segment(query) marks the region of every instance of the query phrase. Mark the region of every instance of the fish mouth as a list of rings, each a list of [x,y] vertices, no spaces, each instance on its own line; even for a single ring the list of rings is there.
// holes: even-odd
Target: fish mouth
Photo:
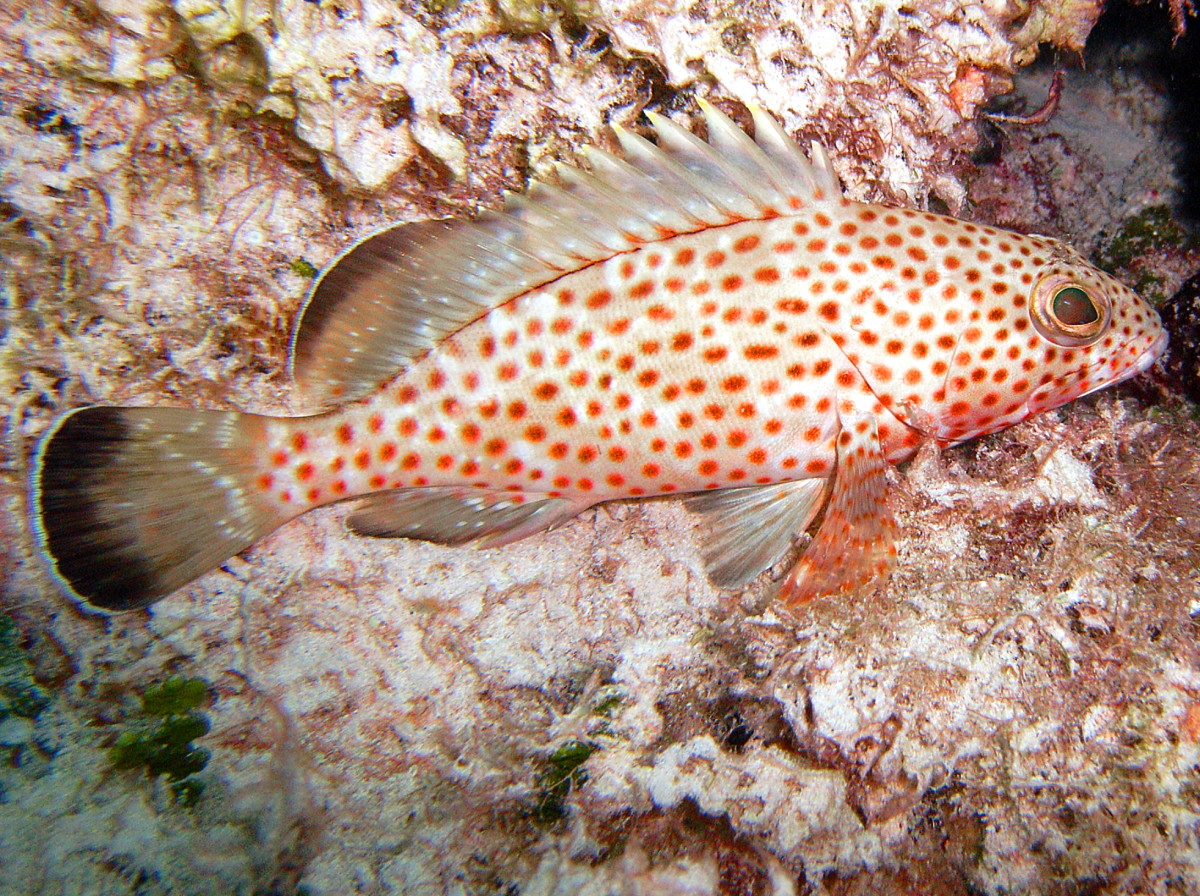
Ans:
[[[1083,397],[1126,381],[1149,370],[1165,351],[1170,340],[1166,331],[1160,331],[1154,339],[1119,376],[1111,380],[1097,384],[1087,392],[1076,397]],[[1102,361],[1088,368],[1088,372],[1104,367]]]
[[[1147,371],[1166,351],[1169,341],[1168,333],[1164,330],[1156,336],[1154,340],[1137,358],[1127,371],[1118,378],[1114,383],[1124,381]]]

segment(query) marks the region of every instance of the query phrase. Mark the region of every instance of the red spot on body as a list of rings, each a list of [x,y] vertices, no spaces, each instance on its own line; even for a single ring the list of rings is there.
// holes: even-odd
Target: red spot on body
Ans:
[[[706,361],[713,363],[717,362],[725,358],[727,354],[727,348],[717,346],[706,349],[703,354]]]
[[[776,357],[779,352],[778,347],[773,345],[759,344],[747,346],[743,353],[746,358],[753,361],[766,360]]]

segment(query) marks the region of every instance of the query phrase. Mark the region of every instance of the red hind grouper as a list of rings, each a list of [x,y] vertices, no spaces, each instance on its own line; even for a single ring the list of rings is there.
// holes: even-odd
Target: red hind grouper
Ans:
[[[755,140],[707,104],[708,143],[654,115],[658,144],[618,129],[624,158],[592,150],[590,173],[563,167],[558,186],[535,183],[528,195],[471,221],[429,221],[392,227],[361,241],[335,261],[315,286],[295,332],[291,364],[297,383],[324,413],[289,420],[215,410],[91,407],[58,420],[38,449],[32,477],[33,525],[58,578],[72,596],[105,611],[143,607],[188,583],[297,515],[330,502],[357,499],[348,525],[355,533],[496,546],[559,524],[601,501],[679,493],[707,524],[706,561],[716,585],[738,587],[774,563],[827,504],[823,525],[780,589],[786,606],[854,587],[885,571],[893,555],[893,522],[885,503],[885,465],[909,458],[925,438],[947,445],[989,433],[1146,370],[1167,344],[1159,318],[1136,294],[1053,238],[1015,234],[928,213],[849,201],[819,146],[807,159],[773,119],[755,110]]]

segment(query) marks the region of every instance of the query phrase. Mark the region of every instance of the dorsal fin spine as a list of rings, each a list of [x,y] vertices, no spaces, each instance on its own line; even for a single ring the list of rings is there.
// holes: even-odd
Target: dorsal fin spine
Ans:
[[[709,144],[674,122],[654,113],[647,113],[654,124],[662,145],[689,172],[691,185],[711,198],[727,215],[742,218],[754,218],[759,206],[742,185],[743,177],[737,169],[720,158]]]
[[[554,203],[568,211],[586,228],[593,240],[607,252],[618,252],[625,244],[624,238],[619,229],[589,206],[577,195],[556,185],[538,182],[532,186],[531,194],[547,205]]]
[[[772,161],[782,170],[786,183],[785,195],[791,198],[801,198],[797,186],[804,185],[806,194],[813,196],[819,192],[816,173],[812,162],[803,155],[798,146],[787,134],[777,121],[758,106],[751,106],[750,110],[755,126],[755,142]]]
[[[657,185],[660,190],[678,197],[675,201],[682,211],[692,219],[698,228],[727,219],[726,213],[703,192],[696,188],[694,175],[676,160],[641,136],[619,127],[616,132],[629,164],[638,169],[648,180]]]
[[[737,168],[743,178],[740,186],[754,192],[754,197],[761,207],[768,207],[778,201],[778,197],[787,194],[790,188],[787,176],[764,151],[735,122],[706,100],[700,99],[699,105],[705,117],[708,128],[708,140],[722,158]]]
[[[596,176],[612,181],[620,187],[625,197],[635,196],[639,201],[637,209],[639,217],[656,227],[664,227],[676,231],[693,229],[704,224],[681,208],[669,191],[664,190],[654,181],[628,162],[602,150],[591,148],[584,153]]]

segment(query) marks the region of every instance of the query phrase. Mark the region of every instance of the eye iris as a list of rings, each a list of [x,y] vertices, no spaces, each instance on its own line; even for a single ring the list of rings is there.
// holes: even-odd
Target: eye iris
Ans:
[[[1062,324],[1066,326],[1083,326],[1094,323],[1100,319],[1099,310],[1085,291],[1077,287],[1066,287],[1058,292],[1053,299],[1051,305],[1054,316]]]

